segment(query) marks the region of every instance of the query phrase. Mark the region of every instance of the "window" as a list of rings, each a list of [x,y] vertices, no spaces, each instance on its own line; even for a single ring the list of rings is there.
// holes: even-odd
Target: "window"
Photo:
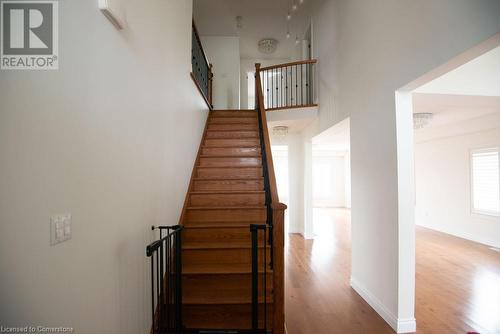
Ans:
[[[472,169],[471,173],[472,177],[472,211],[476,213],[496,216],[500,216],[500,148],[490,148],[492,149],[473,150],[471,156],[471,163]]]

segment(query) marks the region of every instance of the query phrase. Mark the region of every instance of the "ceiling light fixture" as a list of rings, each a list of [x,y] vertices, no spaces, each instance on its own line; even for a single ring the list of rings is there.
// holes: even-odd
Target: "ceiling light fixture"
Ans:
[[[288,133],[288,129],[290,129],[286,126],[274,126],[272,130],[273,136],[280,138],[284,138],[286,137]]]
[[[286,17],[288,21],[290,21],[292,17],[291,13],[289,12],[288,12]]]
[[[258,42],[258,50],[262,53],[267,54],[271,54],[275,52],[277,48],[278,42],[276,39],[270,38],[266,38],[261,40]]]
[[[297,8],[297,4],[293,3],[292,8],[293,11],[297,10],[298,6]]]
[[[431,113],[414,113],[413,116],[414,129],[416,130],[421,129],[428,125],[432,119],[433,118],[433,114]]]
[[[288,40],[291,36],[290,32],[288,31],[287,30],[286,37]]]

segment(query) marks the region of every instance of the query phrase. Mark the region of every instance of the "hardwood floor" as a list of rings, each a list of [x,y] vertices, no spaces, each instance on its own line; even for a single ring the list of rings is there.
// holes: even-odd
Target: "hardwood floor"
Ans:
[[[314,240],[305,240],[299,235],[290,235],[287,241],[286,252],[286,321],[288,334],[311,333],[394,333],[384,321],[349,285],[350,271],[350,210],[314,209],[315,231],[319,236]],[[483,334],[500,333],[500,254],[486,246],[422,228],[417,228],[417,253],[416,304],[417,333],[465,333],[473,331]]]

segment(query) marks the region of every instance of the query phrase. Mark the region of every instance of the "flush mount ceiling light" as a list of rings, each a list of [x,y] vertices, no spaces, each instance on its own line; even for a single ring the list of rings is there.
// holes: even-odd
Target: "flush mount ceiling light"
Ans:
[[[288,133],[288,127],[286,126],[274,126],[272,130],[273,136],[280,138],[285,138]]]
[[[258,42],[258,50],[262,53],[267,54],[271,54],[275,52],[277,48],[278,41],[276,39],[270,38],[266,38],[261,40]]]
[[[424,128],[426,126],[429,124],[433,117],[433,114],[431,113],[414,113],[413,116],[414,128],[415,130]]]

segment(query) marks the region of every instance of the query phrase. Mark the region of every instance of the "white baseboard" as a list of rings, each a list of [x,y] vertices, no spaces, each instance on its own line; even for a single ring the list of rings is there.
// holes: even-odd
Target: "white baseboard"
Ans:
[[[412,319],[398,319],[397,329],[397,333],[415,333],[416,331],[416,319],[414,318],[410,318]]]
[[[351,278],[350,282],[351,286],[372,308],[393,328],[396,333],[414,333],[416,330],[416,322],[415,318],[407,319],[399,319],[386,308],[384,304],[369,291],[365,288],[358,282],[355,279]]]

